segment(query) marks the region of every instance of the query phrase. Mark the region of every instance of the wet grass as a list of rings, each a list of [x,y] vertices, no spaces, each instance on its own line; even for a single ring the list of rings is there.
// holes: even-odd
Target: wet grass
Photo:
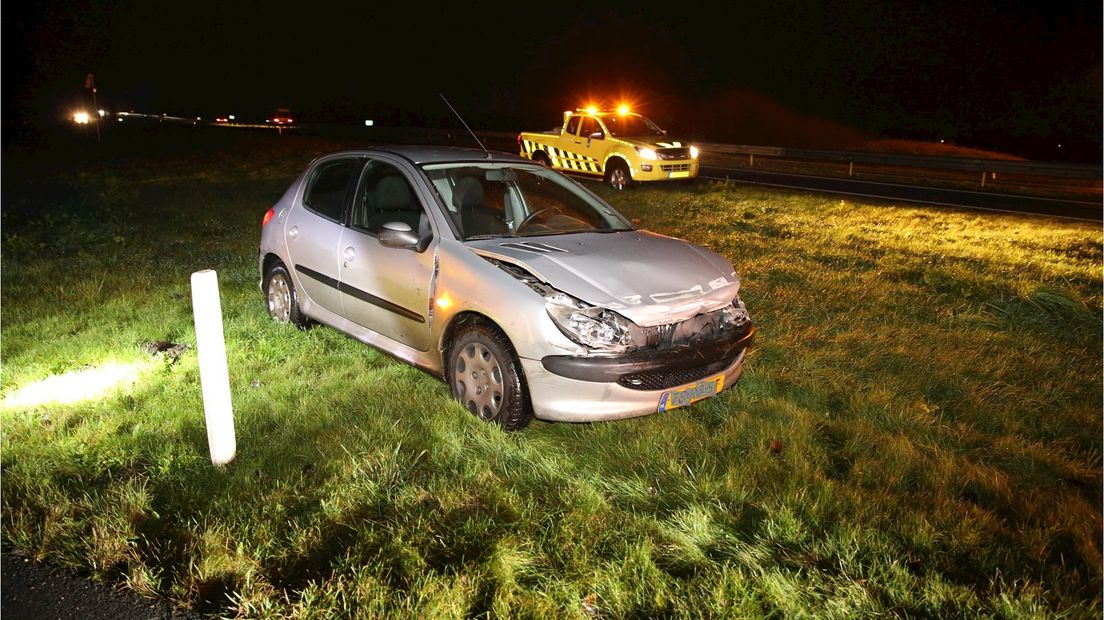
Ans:
[[[164,141],[139,142],[95,158],[4,157],[2,340],[2,521],[4,538],[39,557],[214,615],[249,617],[837,617],[878,616],[1099,617],[1101,613],[1101,232],[1098,226],[1055,220],[854,202],[716,183],[602,194],[645,228],[698,241],[729,257],[743,277],[743,295],[761,331],[744,376],[736,388],[693,407],[630,421],[593,425],[536,424],[514,435],[481,424],[449,399],[445,385],[325,328],[298,332],[269,322],[257,288],[256,253],[260,217],[313,154],[339,144],[250,136],[163,152]],[[151,353],[154,340],[194,346],[188,276],[204,267],[218,269],[238,437],[238,459],[223,471],[209,464],[195,351]],[[34,403],[26,390],[52,377],[103,368],[123,369],[113,388],[82,401]]]

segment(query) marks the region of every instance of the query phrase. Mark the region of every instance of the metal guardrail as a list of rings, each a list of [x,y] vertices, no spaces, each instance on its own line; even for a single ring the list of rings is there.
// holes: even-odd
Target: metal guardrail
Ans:
[[[700,144],[703,154],[712,152],[730,155],[764,156],[778,158],[802,160],[848,162],[897,166],[979,172],[992,172],[1010,174],[1033,174],[1043,176],[1077,178],[1101,178],[1104,174],[1103,166],[1052,162],[1046,162],[931,156],[852,151],[819,150],[720,144]]]
[[[746,155],[752,164],[756,156],[795,160],[871,164],[916,168],[938,169],[985,173],[1026,174],[1053,177],[1092,179],[1104,179],[1104,167],[1097,165],[1073,164],[1066,163],[949,157],[852,151],[804,149],[711,143],[697,143],[704,158],[714,153],[733,156]],[[477,132],[477,135],[499,139],[516,138],[517,133],[497,132]]]
[[[707,164],[711,155],[734,157],[747,156],[748,165],[754,166],[756,157],[815,162],[829,162],[845,164],[869,164],[907,168],[981,173],[981,185],[985,187],[987,174],[1004,174],[1033,175],[1042,177],[1104,180],[1104,167],[1099,165],[1052,162],[1026,161],[883,153],[859,151],[805,149],[712,143],[697,143],[702,152],[703,164]],[[394,141],[476,146],[466,130],[417,127],[391,127],[360,127],[366,137]],[[489,148],[513,152],[518,132],[477,131],[476,136]],[[306,123],[283,128],[292,131],[302,131],[308,133],[347,132],[357,126],[327,123]]]

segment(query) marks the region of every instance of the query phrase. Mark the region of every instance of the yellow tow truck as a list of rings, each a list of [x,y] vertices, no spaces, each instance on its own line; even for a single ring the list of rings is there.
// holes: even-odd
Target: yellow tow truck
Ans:
[[[616,110],[602,111],[592,108],[564,112],[563,127],[545,132],[521,132],[517,139],[521,156],[565,172],[599,177],[615,189],[625,189],[638,182],[677,180],[689,182],[696,178],[699,170],[698,149],[686,142],[668,137],[666,131],[647,118],[622,107]]]

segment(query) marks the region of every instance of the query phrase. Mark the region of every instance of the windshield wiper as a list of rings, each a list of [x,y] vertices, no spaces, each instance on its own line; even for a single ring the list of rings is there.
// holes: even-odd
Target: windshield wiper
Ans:
[[[465,237],[463,241],[480,240],[492,239],[505,238],[509,238],[514,235],[490,234],[484,234],[482,235],[473,235]]]
[[[527,233],[514,236],[518,237],[529,237],[552,236],[571,234],[580,234],[584,233],[597,232],[597,229],[575,229],[573,230],[559,230],[541,231],[533,233]]]

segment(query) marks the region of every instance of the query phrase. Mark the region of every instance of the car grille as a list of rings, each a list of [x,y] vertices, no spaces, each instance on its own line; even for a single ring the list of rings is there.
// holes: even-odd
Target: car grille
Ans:
[[[690,151],[688,147],[683,147],[681,148],[671,148],[657,149],[656,153],[658,158],[662,160],[671,160],[690,159]]]
[[[618,384],[630,389],[648,391],[661,390],[693,382],[720,372],[732,363],[733,359],[723,359],[704,366],[671,371],[661,371],[624,375],[618,380]]]
[[[686,171],[690,171],[690,164],[688,163],[685,164],[661,165],[661,170],[665,172]]]

